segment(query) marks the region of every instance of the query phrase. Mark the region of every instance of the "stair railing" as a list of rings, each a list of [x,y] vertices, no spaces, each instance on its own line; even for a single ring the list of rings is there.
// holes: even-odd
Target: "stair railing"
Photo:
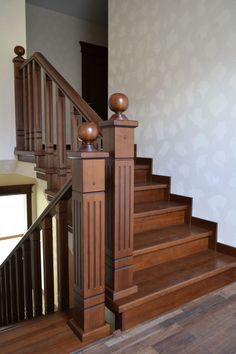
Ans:
[[[128,98],[122,94],[115,94],[111,96],[109,103],[110,108],[114,113],[109,121],[104,122],[56,70],[41,53],[36,53],[27,60],[23,58],[24,48],[17,46],[15,52],[17,56],[13,59],[15,72],[16,130],[16,138],[17,142],[15,151],[19,159],[28,160],[33,156],[36,162],[36,171],[43,169],[49,178],[48,189],[59,190],[71,175],[71,161],[73,161],[73,203],[72,207],[74,243],[74,269],[75,273],[74,292],[74,315],[69,324],[81,339],[93,337],[95,332],[99,335],[107,331],[104,321],[104,306],[103,283],[97,288],[97,276],[99,272],[98,259],[103,259],[97,253],[101,248],[102,236],[94,235],[91,230],[87,234],[81,226],[81,215],[86,215],[87,226],[93,225],[93,230],[97,230],[98,219],[96,212],[92,213],[97,191],[101,196],[105,191],[96,189],[99,183],[106,187],[106,205],[101,199],[98,204],[106,208],[106,301],[110,304],[123,297],[134,293],[138,290],[133,281],[133,204],[134,182],[134,129],[139,123],[127,119],[124,113],[128,106]],[[44,252],[45,313],[53,311],[52,250],[52,209],[62,216],[57,225],[61,238],[58,243],[58,252],[59,296],[60,309],[68,308],[68,288],[68,271],[62,267],[68,262],[65,254],[68,250],[65,234],[68,221],[66,202],[57,198],[64,191],[64,186],[53,200],[55,208],[50,204],[43,214],[43,218],[31,227],[21,242],[20,247],[14,250],[1,267],[1,286],[0,291],[3,295],[3,302],[0,307],[2,323],[9,323],[15,319],[29,318],[42,313],[42,307],[37,292],[42,280],[39,270],[40,248],[40,228],[43,232]],[[91,122],[97,126],[96,144],[110,154],[106,159],[104,176],[100,173],[105,157],[104,153],[94,151],[93,144],[78,144],[79,132],[83,122]],[[24,300],[18,297],[16,302],[8,296],[22,280],[24,287]],[[92,176],[93,181],[90,180],[91,169],[87,168],[91,164],[95,166],[99,161],[101,165]],[[71,120],[69,125],[66,116],[68,101],[70,105]],[[78,248],[79,244],[94,247],[94,253],[87,249]],[[92,235],[94,240],[91,245],[86,238]],[[69,153],[67,144],[68,130],[70,134]],[[94,287],[88,287],[87,281],[94,281]],[[93,317],[94,308],[101,310]],[[85,202],[87,196],[91,197],[93,201]],[[80,272],[88,266],[87,273]],[[71,181],[66,185],[71,189]],[[90,211],[85,211],[91,204]]]
[[[36,161],[36,171],[45,170],[48,176],[48,190],[59,190],[71,174],[70,162],[67,158],[67,150],[74,151],[78,151],[79,147],[78,134],[78,129],[82,122],[92,122],[98,124],[103,120],[97,114],[49,62],[41,53],[35,53],[27,60],[23,58],[25,52],[24,48],[20,46],[16,46],[14,50],[17,56],[13,59],[15,78],[15,105],[16,127],[16,145],[15,152],[22,161]],[[97,141],[98,145],[101,146],[101,135],[99,135]]]
[[[67,204],[72,195],[71,179],[69,180],[50,203],[39,217],[31,226],[17,245],[12,251],[0,267],[0,325],[4,326],[24,320],[36,317],[58,310],[68,310],[69,304],[69,281],[68,258],[68,225]],[[54,241],[56,245],[57,283],[57,292],[54,288],[54,254],[55,246],[53,247]],[[54,230],[52,217],[56,217],[56,229]],[[56,240],[52,235],[56,234]],[[56,310],[55,303],[58,307]]]

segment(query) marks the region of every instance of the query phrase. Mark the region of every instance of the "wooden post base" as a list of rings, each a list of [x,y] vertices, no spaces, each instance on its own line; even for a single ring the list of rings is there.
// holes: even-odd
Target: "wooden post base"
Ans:
[[[106,324],[103,326],[87,332],[85,332],[82,330],[74,319],[70,319],[68,322],[68,325],[72,330],[78,337],[82,342],[86,342],[87,343],[96,341],[110,335],[111,333],[111,329],[109,324]]]
[[[114,291],[114,290],[106,286],[106,298],[111,299],[109,300],[115,301],[127,296],[131,295],[137,292],[138,291],[138,287],[139,286],[135,285],[134,286],[127,288],[123,290],[118,291]]]

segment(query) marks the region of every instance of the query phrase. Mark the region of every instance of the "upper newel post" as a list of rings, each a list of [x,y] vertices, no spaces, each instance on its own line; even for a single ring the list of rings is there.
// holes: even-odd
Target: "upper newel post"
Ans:
[[[97,151],[93,142],[98,138],[99,131],[98,127],[93,123],[83,123],[79,129],[79,137],[82,142],[81,149],[77,152],[71,152],[69,155],[72,160],[72,205],[73,225],[74,247],[74,301],[73,318],[69,321],[69,325],[82,341],[90,342],[106,336],[110,334],[110,327],[105,321],[105,159],[109,156],[108,153]]]
[[[134,283],[133,278],[133,215],[134,193],[134,130],[138,125],[138,121],[128,120],[124,113],[128,106],[128,99],[124,94],[116,93],[111,96],[109,100],[109,107],[114,113],[108,121],[105,121],[100,124],[103,132],[103,150],[110,152],[110,157],[106,162],[106,296],[114,301],[118,299],[137,292],[137,287]]]
[[[24,128],[23,105],[23,74],[21,69],[20,71],[20,66],[21,66],[25,59],[23,57],[25,53],[25,49],[21,46],[20,47],[19,45],[14,48],[14,52],[17,56],[13,58],[14,69],[15,89],[15,109],[16,131],[16,150],[24,150],[25,147],[24,142]]]

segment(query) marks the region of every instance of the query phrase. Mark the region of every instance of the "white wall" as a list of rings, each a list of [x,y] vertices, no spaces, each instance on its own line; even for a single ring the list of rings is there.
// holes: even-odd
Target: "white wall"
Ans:
[[[14,47],[18,44],[26,46],[25,14],[25,0],[0,0],[0,46],[1,50],[0,61],[0,78],[1,76],[0,85],[0,160],[10,160],[14,159],[15,135],[15,119],[14,96],[14,86],[13,65],[12,60],[14,56]],[[0,166],[4,168],[3,162]]]
[[[109,92],[124,91],[130,99],[129,117],[138,120],[140,124],[136,131],[139,155],[154,157],[154,173],[172,175],[172,192],[194,197],[193,215],[219,222],[219,241],[236,246],[236,39],[236,0],[147,0],[109,0]]]
[[[107,27],[95,24],[70,16],[32,5],[27,4],[26,9],[27,43],[28,56],[37,51],[42,53],[70,83],[80,94],[81,92],[81,57],[79,40],[99,45],[107,46]]]

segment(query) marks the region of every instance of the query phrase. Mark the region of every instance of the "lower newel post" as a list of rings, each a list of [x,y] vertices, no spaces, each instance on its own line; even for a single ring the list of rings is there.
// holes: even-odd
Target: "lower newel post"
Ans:
[[[81,340],[87,342],[97,340],[110,334],[110,327],[105,321],[105,160],[108,156],[108,153],[97,151],[94,146],[94,142],[97,138],[99,133],[98,128],[94,123],[83,123],[79,129],[79,138],[83,141],[79,152],[71,153],[70,157],[72,160],[72,187],[73,189],[72,200],[74,247],[74,304],[73,315],[68,324]]]

